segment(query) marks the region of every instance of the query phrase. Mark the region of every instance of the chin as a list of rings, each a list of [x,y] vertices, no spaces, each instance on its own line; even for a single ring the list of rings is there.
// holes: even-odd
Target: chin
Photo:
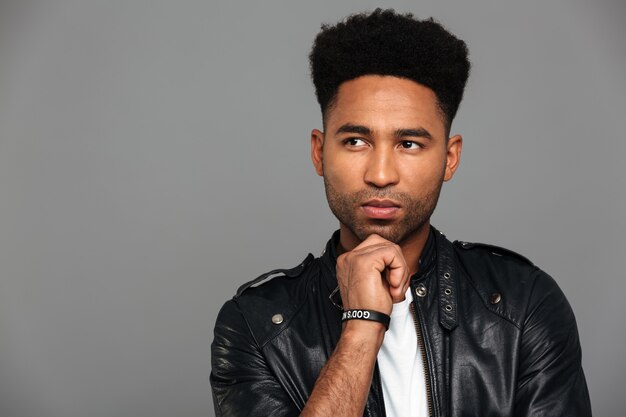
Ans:
[[[371,224],[355,225],[355,228],[350,227],[351,231],[357,236],[360,241],[364,240],[369,236],[373,234],[377,234],[385,239],[397,244],[404,240],[410,232],[396,224],[383,224],[382,222],[379,224]]]

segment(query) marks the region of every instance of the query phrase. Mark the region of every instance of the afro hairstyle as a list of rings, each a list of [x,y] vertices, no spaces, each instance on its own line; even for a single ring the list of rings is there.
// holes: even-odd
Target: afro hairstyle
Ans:
[[[312,50],[309,56],[311,75],[324,121],[326,120],[327,110],[334,104],[340,84],[364,75],[389,75],[412,80],[433,90],[438,100],[439,107],[449,128],[457,112],[469,74],[470,66],[466,44],[449,32],[440,24],[431,18],[423,20],[415,19],[411,13],[400,14],[391,9],[383,10],[379,8],[370,13],[353,14],[334,26],[322,25],[321,30],[315,39]]]

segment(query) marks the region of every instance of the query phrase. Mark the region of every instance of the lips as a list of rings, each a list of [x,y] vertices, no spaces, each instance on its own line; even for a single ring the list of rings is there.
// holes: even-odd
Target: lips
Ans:
[[[397,215],[401,208],[399,204],[391,200],[383,199],[381,200],[377,199],[373,199],[366,202],[361,206],[367,217],[374,219],[392,219]]]
[[[380,200],[378,199],[373,199],[364,203],[363,206],[380,207],[399,207],[401,206],[397,203],[391,200],[385,199]]]

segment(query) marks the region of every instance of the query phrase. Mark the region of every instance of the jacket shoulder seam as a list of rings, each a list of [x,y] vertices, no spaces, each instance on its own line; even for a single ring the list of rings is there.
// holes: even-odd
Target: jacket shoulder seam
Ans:
[[[293,278],[299,276],[305,270],[307,265],[315,258],[310,252],[303,261],[295,267],[291,268],[280,268],[269,271],[260,275],[256,278],[241,285],[237,290],[233,298],[239,298],[246,290],[260,286],[278,277],[283,277]]]
[[[453,243],[455,246],[464,250],[479,249],[487,250],[492,254],[496,256],[509,256],[517,259],[534,266],[534,263],[524,256],[519,253],[509,249],[495,245],[477,242],[459,241],[454,241]]]

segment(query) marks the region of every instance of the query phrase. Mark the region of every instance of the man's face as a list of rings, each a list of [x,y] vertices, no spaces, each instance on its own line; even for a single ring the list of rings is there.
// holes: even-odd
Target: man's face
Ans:
[[[413,81],[391,76],[367,75],[345,82],[340,86],[335,103],[327,112],[326,131],[313,130],[311,140],[313,162],[319,175],[323,176],[329,206],[342,225],[342,231],[352,234],[349,240],[360,241],[375,233],[393,242],[400,243],[420,232],[429,222],[430,217],[435,208],[443,181],[451,179],[458,164],[462,141],[459,135],[446,140],[446,125],[432,90]]]

